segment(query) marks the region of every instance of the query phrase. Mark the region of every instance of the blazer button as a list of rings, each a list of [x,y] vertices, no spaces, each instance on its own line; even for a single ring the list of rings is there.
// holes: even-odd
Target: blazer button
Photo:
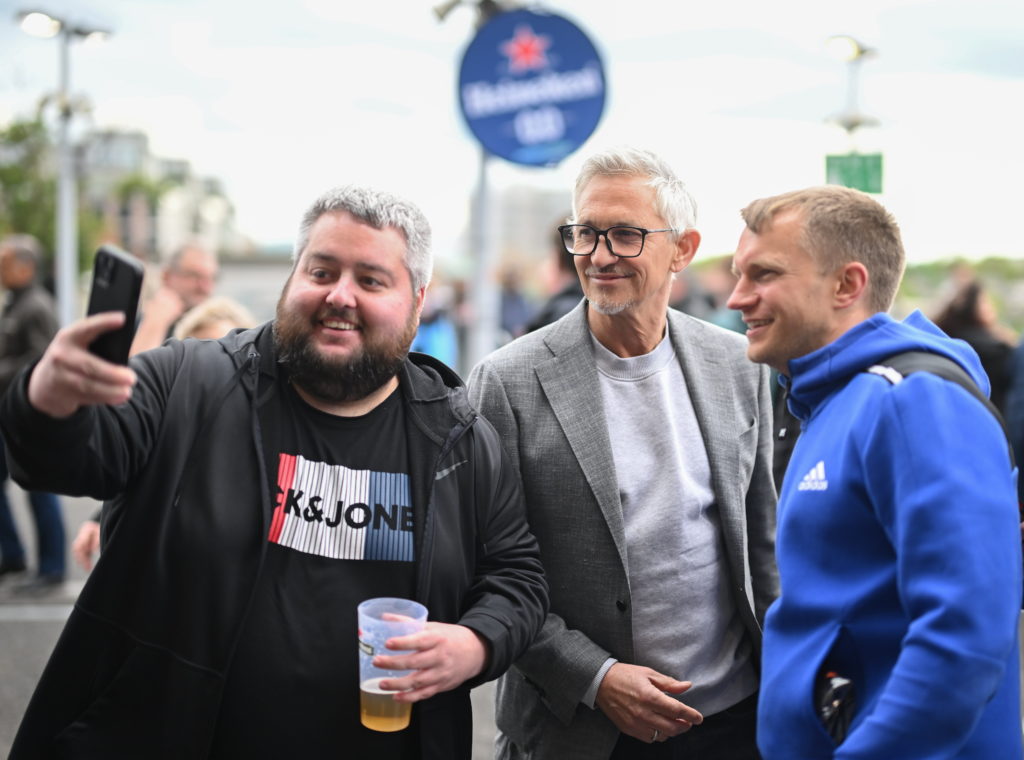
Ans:
[[[627,607],[627,603],[622,600],[616,600],[616,606],[620,612],[626,611]]]

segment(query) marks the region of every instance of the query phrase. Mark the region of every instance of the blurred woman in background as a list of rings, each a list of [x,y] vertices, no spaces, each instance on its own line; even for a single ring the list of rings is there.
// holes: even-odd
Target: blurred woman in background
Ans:
[[[1012,332],[1006,327],[999,323],[995,307],[991,299],[977,280],[972,279],[962,284],[957,290],[947,304],[932,320],[950,337],[963,339],[974,348],[991,383],[991,400],[1004,415],[1006,411],[1006,394],[1011,382],[1010,358],[1016,342]]]

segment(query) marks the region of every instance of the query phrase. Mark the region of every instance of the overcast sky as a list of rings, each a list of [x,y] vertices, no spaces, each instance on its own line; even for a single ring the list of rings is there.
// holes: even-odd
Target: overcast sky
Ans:
[[[857,148],[885,154],[884,203],[898,216],[911,260],[922,261],[949,256],[1024,255],[1024,236],[1020,231],[1024,158],[1024,2],[1020,0],[895,0],[675,3],[658,0],[563,0],[542,5],[582,26],[602,54],[609,84],[605,116],[591,140],[556,169],[521,169],[496,159],[490,176],[494,185],[523,184],[568,189],[582,156],[604,145],[628,143],[656,149],[672,162],[698,200],[703,256],[732,252],[742,226],[737,211],[752,198],[824,182],[824,155],[849,150],[848,135],[825,119],[846,106],[846,66],[829,55],[824,42],[832,34],[851,34],[879,50],[861,69],[861,105],[882,127],[860,133]],[[235,0],[50,0],[0,0],[0,124],[32,112],[37,100],[57,84],[58,43],[26,36],[13,19],[18,9],[39,7],[81,22],[111,27],[115,35],[101,47],[76,45],[72,52],[72,90],[91,100],[93,126],[143,129],[156,155],[190,160],[196,173],[220,178],[235,205],[240,231],[261,243],[289,243],[304,205],[329,186],[355,181],[400,191],[422,204],[434,224],[439,256],[455,245],[467,221],[470,195],[476,181],[479,152],[458,110],[456,91],[459,61],[472,33],[475,11],[467,4],[439,23],[428,0],[298,0],[266,3]]]

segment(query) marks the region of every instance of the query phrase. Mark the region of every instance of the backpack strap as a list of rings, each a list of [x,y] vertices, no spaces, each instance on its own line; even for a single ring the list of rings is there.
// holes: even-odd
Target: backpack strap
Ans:
[[[921,371],[929,372],[962,387],[983,404],[999,423],[1007,440],[1011,470],[1016,466],[1010,435],[1005,421],[997,408],[962,367],[950,358],[928,351],[918,350],[904,352],[887,357],[864,371],[883,377],[894,385],[902,381],[906,375]]]

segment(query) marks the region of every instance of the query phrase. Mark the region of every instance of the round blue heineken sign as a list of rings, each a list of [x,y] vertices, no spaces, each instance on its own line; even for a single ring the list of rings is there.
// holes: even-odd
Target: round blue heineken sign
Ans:
[[[538,11],[515,10],[496,15],[479,30],[464,54],[460,70],[459,89],[460,106],[470,130],[487,150],[514,163],[536,166],[555,165],[582,145],[595,129],[603,112],[605,100],[605,77],[600,57],[587,36],[573,23],[558,15]]]

